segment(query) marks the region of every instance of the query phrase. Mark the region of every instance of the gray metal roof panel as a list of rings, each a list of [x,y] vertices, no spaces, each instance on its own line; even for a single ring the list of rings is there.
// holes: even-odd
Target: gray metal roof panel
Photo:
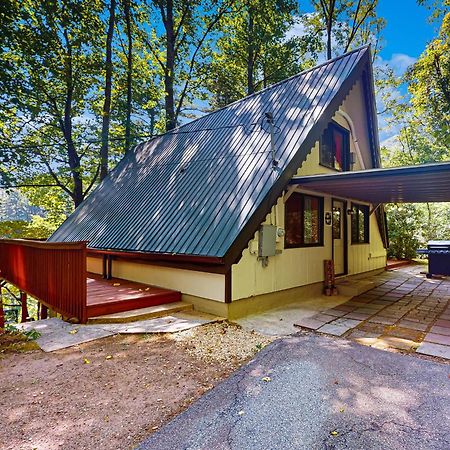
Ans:
[[[258,207],[322,114],[368,49],[362,48],[277,84],[142,144],[124,158],[110,174],[51,237],[51,241],[87,240],[90,248],[110,249],[159,253],[201,255],[223,257],[243,227]],[[275,123],[275,145],[278,171],[272,169],[270,138],[267,126],[261,126],[266,112],[272,112]]]

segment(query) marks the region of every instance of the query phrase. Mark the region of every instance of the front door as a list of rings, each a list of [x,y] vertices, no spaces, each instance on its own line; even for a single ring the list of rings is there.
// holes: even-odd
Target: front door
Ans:
[[[338,200],[333,200],[332,230],[333,252],[334,267],[336,275],[342,275],[346,273],[346,260],[345,262],[346,254],[346,229],[345,202]]]

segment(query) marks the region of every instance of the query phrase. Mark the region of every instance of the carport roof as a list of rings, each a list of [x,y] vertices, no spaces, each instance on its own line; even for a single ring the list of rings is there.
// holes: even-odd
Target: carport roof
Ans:
[[[306,189],[320,192],[338,197],[350,198],[374,204],[387,203],[450,202],[450,161],[447,162],[390,168],[382,168],[350,172],[346,172],[298,177],[294,177],[291,181],[291,185],[297,185]]]

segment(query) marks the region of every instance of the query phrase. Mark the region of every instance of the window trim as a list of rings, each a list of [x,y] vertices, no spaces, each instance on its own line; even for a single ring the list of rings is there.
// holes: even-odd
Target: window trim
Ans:
[[[293,196],[298,196],[300,199],[300,209],[301,219],[304,225],[304,208],[305,197],[313,198],[318,200],[319,204],[318,210],[319,216],[319,241],[316,243],[307,243],[291,244],[287,243],[285,234],[284,245],[284,249],[296,248],[319,247],[324,247],[324,197],[317,196],[298,192],[293,192],[288,199],[285,204],[284,213],[284,226],[287,233],[287,228],[286,226],[287,222],[286,218],[287,212],[286,203],[292,198],[296,198]],[[302,239],[304,242],[304,226],[303,227],[303,234]]]
[[[349,130],[338,123],[332,120],[322,134],[320,138],[319,145],[319,165],[321,166],[337,172],[344,172],[350,170],[350,155],[351,151],[350,146],[350,130]],[[341,169],[332,166],[324,162],[323,154],[324,144],[324,139],[327,131],[334,128],[343,134],[344,138],[344,145],[345,147],[343,151],[343,168]]]
[[[370,208],[368,205],[357,203],[351,202],[351,209],[353,212],[351,219],[350,229],[351,239],[351,245],[366,245],[370,243]],[[359,211],[363,211],[364,217],[364,235],[365,239],[362,241],[358,240],[354,240],[353,226],[354,222],[353,217],[354,216],[357,217],[357,227],[359,230],[359,215],[357,214],[355,215],[355,207]]]

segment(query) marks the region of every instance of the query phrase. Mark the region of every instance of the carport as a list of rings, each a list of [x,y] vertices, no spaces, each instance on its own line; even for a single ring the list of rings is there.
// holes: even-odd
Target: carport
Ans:
[[[377,287],[335,308],[323,311],[300,325],[325,333],[349,338],[370,346],[424,354],[437,357],[450,358],[450,279],[426,280],[420,266],[414,266],[372,277]],[[373,211],[381,212],[379,206],[388,203],[450,202],[450,162],[411,166],[316,175],[292,178],[291,185],[301,189],[373,204]]]
[[[296,185],[302,188],[327,194],[337,197],[349,198],[370,203],[374,205],[388,203],[450,202],[450,162],[437,163],[391,168],[381,168],[350,172],[343,172],[319,175],[296,177],[292,178],[291,185]]]

